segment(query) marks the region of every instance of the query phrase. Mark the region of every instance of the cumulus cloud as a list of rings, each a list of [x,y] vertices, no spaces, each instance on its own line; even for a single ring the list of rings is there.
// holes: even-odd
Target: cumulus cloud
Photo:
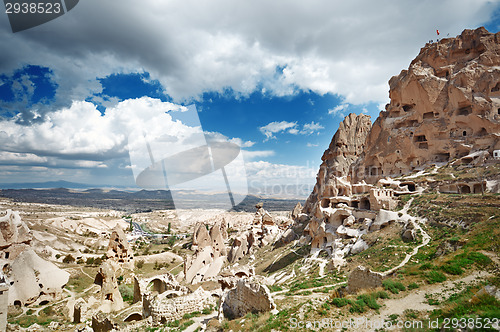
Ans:
[[[108,168],[111,160],[118,159],[124,163],[128,162],[129,149],[147,151],[145,146],[133,146],[137,142],[127,139],[134,136],[154,137],[158,143],[151,142],[151,149],[156,149],[155,144],[170,143],[169,153],[173,154],[195,147],[206,144],[206,137],[213,140],[233,142],[243,148],[252,147],[254,142],[244,141],[239,138],[229,138],[217,132],[204,133],[195,114],[195,119],[188,119],[184,114],[186,107],[152,98],[144,97],[143,98],[123,101],[101,114],[93,104],[85,101],[74,102],[70,107],[45,114],[43,121],[27,126],[18,123],[16,118],[0,120],[0,164],[19,164],[40,165],[52,167],[97,168]],[[184,116],[184,122],[178,119]]]
[[[273,156],[275,155],[275,151],[271,150],[258,150],[254,151],[244,150],[243,153],[245,160],[250,161],[259,158],[263,158]]]
[[[303,125],[303,128],[300,133],[305,135],[309,135],[319,131],[319,130],[324,129],[324,127],[318,123],[315,123],[313,120],[311,123],[307,123]]]
[[[348,104],[342,103],[344,104],[337,105],[337,106],[333,108],[328,110],[328,114],[331,114],[335,116],[338,115],[343,118],[344,116],[345,118],[345,112],[349,106]]]
[[[256,143],[254,142],[249,140],[245,141],[240,138],[229,138],[226,136],[220,133],[216,132],[205,132],[208,141],[212,140],[213,141],[228,141],[233,143],[237,145],[241,148],[247,148],[251,147]]]
[[[41,65],[52,68],[59,85],[56,97],[57,108],[70,105],[73,100],[83,100],[90,95],[101,92],[102,88],[96,78],[119,72],[126,73],[147,71],[165,87],[165,92],[178,101],[199,97],[203,92],[232,90],[237,93],[247,95],[261,89],[278,96],[294,94],[299,90],[338,94],[351,104],[387,101],[388,79],[407,66],[423,44],[434,37],[436,27],[444,34],[457,35],[466,27],[475,27],[489,21],[498,6],[498,1],[478,0],[412,1],[335,1],[315,0],[306,2],[298,0],[237,2],[228,0],[216,0],[205,3],[193,0],[160,2],[152,0],[137,1],[123,0],[118,7],[113,1],[81,1],[77,7],[66,15],[39,27],[13,35],[6,19],[0,25],[2,52],[0,56],[0,72],[8,73],[26,63]],[[29,88],[29,82],[25,81],[23,86]]]
[[[297,134],[298,130],[296,129],[297,125],[297,122],[292,122],[282,121],[278,122],[276,121],[268,124],[259,128],[259,129],[263,135],[264,134],[266,137],[265,141],[277,138],[273,135],[280,132],[287,131],[292,134]]]
[[[262,134],[266,135],[264,142],[270,139],[276,139],[275,133],[285,132],[294,135],[299,135],[297,134],[305,135],[309,135],[319,131],[325,128],[321,125],[313,121],[311,123],[307,123],[302,126],[302,129],[299,129],[299,126],[297,122],[280,121],[280,122],[275,121],[268,124],[259,128]]]

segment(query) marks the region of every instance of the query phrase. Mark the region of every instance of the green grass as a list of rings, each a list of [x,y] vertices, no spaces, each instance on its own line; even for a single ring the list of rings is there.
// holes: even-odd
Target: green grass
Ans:
[[[408,290],[411,290],[419,288],[419,285],[417,283],[413,282],[411,283],[407,286]]]
[[[453,275],[459,275],[463,274],[464,270],[457,264],[449,264],[449,263],[442,266],[441,267],[441,268],[445,273]]]
[[[382,287],[383,285],[384,289],[388,290],[394,294],[398,294],[400,290],[401,291],[405,291],[407,289],[406,288],[401,282],[395,281],[391,279],[387,279],[382,282]]]
[[[183,314],[183,319],[188,319],[202,315],[201,314],[201,312],[197,311],[194,312],[185,314],[184,316]]]
[[[377,310],[382,306],[376,300],[380,298],[385,299],[390,297],[385,291],[380,291],[378,292],[374,292],[367,294],[362,294],[357,296],[356,300],[353,300],[345,298],[332,298],[329,303],[339,308],[345,307],[349,305],[349,313],[362,313],[369,309]]]
[[[439,283],[447,280],[446,276],[442,273],[438,271],[430,271],[425,274],[426,281],[430,284]]]
[[[488,294],[478,296],[474,296],[482,286],[468,286],[463,291],[451,295],[444,303],[445,304],[442,309],[435,310],[431,315],[431,319],[439,318],[439,319],[442,324],[444,318],[471,319],[469,318],[483,320],[483,324],[486,318],[492,319],[500,317],[500,302],[494,297]],[[491,331],[491,329],[475,329],[475,331]]]
[[[351,307],[349,308],[349,312],[354,313],[362,313],[366,311],[366,303],[361,299],[359,299],[351,303]]]
[[[372,309],[377,310],[382,306],[378,304],[376,300],[376,297],[371,294],[365,294],[358,296],[357,300],[362,300],[366,305],[367,306]]]
[[[122,285],[119,285],[119,291],[123,299],[123,301],[128,303],[131,304],[133,303],[134,294],[133,291],[133,286],[124,284],[120,284]]]
[[[280,286],[276,285],[272,285],[268,286],[268,287],[271,293],[272,292],[276,292],[281,291],[284,289]]]
[[[334,305],[340,308],[352,303],[352,301],[348,299],[344,298],[332,298],[330,302]]]

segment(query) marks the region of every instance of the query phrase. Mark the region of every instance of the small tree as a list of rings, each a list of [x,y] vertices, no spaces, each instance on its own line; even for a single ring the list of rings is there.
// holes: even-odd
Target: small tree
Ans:
[[[75,262],[75,258],[70,254],[66,255],[63,259],[63,262],[67,264]]]
[[[168,225],[167,233],[170,234],[171,232],[171,222],[169,222]]]
[[[144,265],[144,260],[140,260],[136,261],[136,268],[141,269]]]

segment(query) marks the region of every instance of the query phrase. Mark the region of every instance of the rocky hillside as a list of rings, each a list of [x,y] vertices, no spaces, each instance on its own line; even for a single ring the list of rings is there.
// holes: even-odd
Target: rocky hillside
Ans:
[[[433,163],[446,162],[476,153],[470,159],[486,150],[490,156],[500,147],[500,33],[492,34],[482,27],[475,30],[465,30],[459,37],[443,39],[436,43],[426,44],[408,68],[390,80],[390,102],[377,118],[366,140],[364,151],[353,167],[353,180],[374,183],[379,179],[386,176],[397,176]]]
[[[371,127],[371,123],[370,116],[362,114],[361,115],[349,114],[340,124],[338,130],[333,137],[328,149],[326,149],[322,157],[322,163],[318,172],[316,184],[304,207],[304,213],[310,213],[315,203],[319,197],[328,196],[338,196],[332,192],[338,187],[334,183],[341,177],[348,175],[351,164],[359,157],[363,150],[364,144]]]

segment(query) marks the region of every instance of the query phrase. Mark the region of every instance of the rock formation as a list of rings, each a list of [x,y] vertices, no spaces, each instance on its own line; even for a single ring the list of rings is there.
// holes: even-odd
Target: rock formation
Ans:
[[[149,278],[143,279],[139,279],[136,277],[134,277],[134,294],[133,303],[141,301],[144,295],[148,292],[159,294],[166,292],[168,292],[168,297],[170,298],[184,295],[188,293],[188,289],[177,282],[172,274],[168,273],[156,276]]]
[[[94,283],[101,287],[99,294],[98,294],[101,305],[100,304],[99,310],[106,313],[123,309],[124,305],[122,297],[119,291],[116,274],[115,265],[109,261],[105,261],[100,267],[98,272],[95,278]]]
[[[442,39],[437,43],[427,44],[410,64],[409,68],[390,80],[390,102],[375,122],[366,140],[363,154],[353,167],[353,180],[358,181],[363,179],[369,183],[374,183],[382,177],[400,175],[433,163],[446,162],[467,156],[480,151],[485,151],[491,159],[494,151],[500,149],[500,57],[500,33],[492,34],[482,27],[475,30],[465,30],[459,37]]]
[[[0,241],[0,263],[3,273],[7,276],[10,281],[9,298],[9,304],[25,305],[39,302],[51,301],[60,297],[63,288],[69,280],[69,273],[60,269],[54,264],[39,257],[31,248],[32,235],[29,229],[21,219],[18,212],[8,210],[5,216],[0,218],[0,230],[1,234]]]
[[[133,270],[134,267],[133,252],[128,242],[126,235],[120,227],[115,227],[111,234],[109,243],[106,255],[110,260],[116,263],[121,267],[131,270]]]
[[[377,272],[373,272],[370,270],[362,266],[358,266],[349,276],[348,283],[348,291],[351,293],[355,293],[361,290],[366,289],[373,289],[382,286],[383,275]]]
[[[7,322],[8,300],[8,296],[9,284],[7,278],[0,271],[0,331],[6,331]]]
[[[169,298],[167,292],[159,294],[146,293],[143,298],[143,318],[151,317],[154,324],[164,324],[168,322],[181,319],[186,314],[201,310],[215,304],[216,302],[215,297],[212,296],[210,292],[206,291],[200,286],[196,291],[185,296],[172,298]]]
[[[372,125],[369,116],[364,114],[358,115],[350,113],[340,124],[339,128],[333,137],[329,146],[322,156],[322,162],[317,177],[317,181],[313,191],[306,202],[303,211],[306,213],[311,213],[316,203],[324,197],[347,196],[351,194],[345,180],[340,180],[340,178],[347,176],[351,165],[359,156],[362,153],[365,141]]]
[[[264,210],[262,203],[256,205],[257,210],[254,217],[253,223],[248,230],[242,233],[236,238],[234,240],[231,248],[228,254],[228,259],[231,264],[240,260],[244,257],[251,254],[255,248],[259,248],[274,243],[277,238],[279,238],[288,226],[284,225],[285,229],[280,229],[275,220],[268,211]],[[289,239],[294,234],[288,234]]]
[[[195,250],[194,255],[186,258],[184,265],[184,274],[187,282],[194,284],[217,276],[227,259],[227,250],[225,245],[225,241],[227,234],[225,220],[214,223],[209,232],[206,228],[205,224],[199,223],[195,228],[193,235],[192,249]]]
[[[92,316],[92,328],[94,332],[107,332],[113,330],[118,330],[118,326],[110,320],[111,319],[102,313],[103,312],[99,312]]]
[[[221,298],[219,312],[219,320],[223,316],[229,319],[233,319],[245,316],[248,312],[259,313],[271,311],[276,311],[276,306],[267,287],[254,281],[240,279],[237,283],[236,287],[225,292]]]
[[[299,243],[311,243],[311,251],[325,250],[331,254],[337,266],[343,265],[342,258],[348,254],[354,254],[367,248],[367,244],[359,237],[367,232],[377,231],[389,223],[397,220],[397,214],[387,212],[396,208],[398,195],[418,191],[417,185],[413,181],[396,180],[392,178],[438,163],[456,162],[460,164],[479,165],[493,158],[493,153],[500,148],[500,33],[492,34],[482,28],[472,31],[467,29],[457,38],[448,38],[425,46],[409,68],[390,80],[390,102],[381,113],[371,128],[368,116],[351,114],[343,121],[322,158],[323,162],[318,173],[316,186],[304,205],[303,212],[309,214],[309,222]],[[488,182],[487,181],[443,183],[438,186],[440,192],[473,193],[484,192]],[[402,236],[405,241],[416,240],[416,231],[410,227],[403,230]]]
[[[0,218],[0,259],[10,260],[14,260],[17,255],[29,247],[32,239],[32,234],[24,222],[22,221],[18,211],[7,210],[6,215]]]

